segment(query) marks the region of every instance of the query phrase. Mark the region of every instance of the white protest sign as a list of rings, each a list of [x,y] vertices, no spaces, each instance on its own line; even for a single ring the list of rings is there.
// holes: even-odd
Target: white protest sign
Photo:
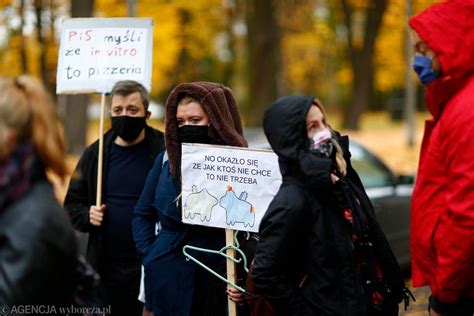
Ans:
[[[259,225],[270,203],[280,187],[281,179],[277,156],[273,152],[266,150],[255,150],[235,147],[194,144],[182,144],[182,221],[185,223],[247,231],[258,232]]]
[[[148,18],[143,19],[133,18],[72,18],[63,20],[62,26],[57,75],[57,94],[64,94],[90,93],[94,92],[109,93],[115,82],[122,80],[134,80],[140,82],[150,91],[151,87],[152,53],[153,29],[153,20]]]

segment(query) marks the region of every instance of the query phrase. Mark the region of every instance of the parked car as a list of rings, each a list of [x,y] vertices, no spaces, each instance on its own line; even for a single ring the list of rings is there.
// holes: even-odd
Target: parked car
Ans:
[[[387,237],[400,265],[404,270],[408,269],[410,264],[409,241],[409,232],[411,200],[414,182],[414,176],[398,175],[393,171],[379,158],[362,145],[351,139],[350,143],[351,161],[354,168],[358,173],[369,197],[375,209],[377,219]]]
[[[351,138],[350,143],[351,161],[354,168],[358,173],[363,183],[367,193],[373,204],[376,213],[377,219],[386,235],[400,265],[404,271],[408,270],[410,265],[409,242],[409,231],[411,199],[415,177],[407,175],[398,175],[392,170],[377,156],[361,144]],[[249,147],[254,148],[271,148],[265,137],[261,129],[245,130],[246,137],[249,142]]]

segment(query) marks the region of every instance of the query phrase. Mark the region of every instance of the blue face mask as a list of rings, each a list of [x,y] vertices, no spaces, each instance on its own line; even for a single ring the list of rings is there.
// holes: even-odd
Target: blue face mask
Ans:
[[[433,69],[431,63],[431,58],[430,58],[426,56],[416,55],[414,58],[413,65],[413,69],[414,69],[423,85],[427,85],[433,81],[438,78],[438,73],[434,70]]]

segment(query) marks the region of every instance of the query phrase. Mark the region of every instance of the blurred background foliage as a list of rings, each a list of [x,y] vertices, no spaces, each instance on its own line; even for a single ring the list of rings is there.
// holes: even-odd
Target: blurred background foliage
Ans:
[[[246,126],[259,126],[265,106],[280,96],[288,94],[316,95],[332,113],[341,113],[341,126],[353,130],[359,129],[361,115],[368,111],[399,111],[401,116],[408,66],[412,62],[406,54],[407,15],[419,12],[436,1],[428,0],[191,0],[0,0],[0,75],[11,76],[27,73],[41,78],[53,94],[55,89],[58,43],[62,19],[70,16],[117,17],[153,17],[154,23],[152,98],[159,104],[164,104],[170,91],[177,83],[201,80],[220,82],[233,88],[239,102]],[[76,99],[72,97],[59,100],[67,134],[85,134],[79,117],[86,119],[84,114],[74,114],[67,109],[69,104],[91,102],[88,98]],[[78,141],[70,138],[69,142],[83,142],[84,137],[80,136]],[[85,113],[87,107],[83,106],[78,111]]]

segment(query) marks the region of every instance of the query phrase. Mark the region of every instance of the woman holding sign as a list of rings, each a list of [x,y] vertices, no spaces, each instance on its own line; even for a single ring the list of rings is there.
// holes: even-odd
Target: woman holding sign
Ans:
[[[397,315],[399,303],[406,292],[397,262],[383,232],[376,221],[374,211],[357,174],[351,165],[347,136],[341,136],[328,126],[323,106],[312,97],[292,96],[278,99],[266,111],[263,124],[266,136],[279,159],[283,180],[282,186],[269,207],[260,225],[260,238],[254,263],[253,277],[257,288],[270,302],[275,312],[280,315]]]
[[[149,174],[142,194],[133,214],[133,232],[137,250],[145,268],[145,283],[146,307],[159,316],[186,316],[190,315],[219,316],[226,314],[226,305],[225,284],[194,263],[186,260],[181,249],[185,244],[210,249],[219,249],[225,245],[224,230],[181,223],[181,201],[180,197],[181,183],[180,163],[181,157],[181,143],[194,143],[228,145],[243,147],[247,146],[243,134],[240,116],[232,91],[223,85],[209,82],[181,83],[172,91],[166,102],[166,151],[157,157],[154,167]],[[197,252],[196,258],[214,270],[225,273],[224,257]],[[155,226],[158,222],[161,227],[159,233],[155,235]]]

